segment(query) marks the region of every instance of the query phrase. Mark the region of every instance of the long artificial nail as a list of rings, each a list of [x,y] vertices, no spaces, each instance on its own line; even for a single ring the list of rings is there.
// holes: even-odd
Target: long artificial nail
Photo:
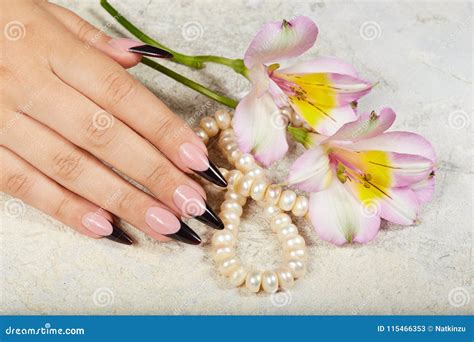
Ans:
[[[121,228],[114,224],[112,224],[113,228],[113,233],[105,237],[112,241],[127,245],[132,245],[133,241],[130,236],[125,233]]]
[[[196,190],[188,185],[182,185],[175,189],[173,196],[173,200],[175,204],[180,210],[183,215],[194,218],[203,223],[210,226],[215,229],[224,229],[224,224],[220,219]]]
[[[128,51],[135,53],[138,53],[145,56],[163,58],[173,58],[173,54],[163,49],[148,45],[144,44],[146,45],[141,45],[130,47],[129,46]]]
[[[183,143],[179,149],[179,155],[183,163],[190,169],[205,179],[221,187],[227,187],[227,182],[216,166],[209,160],[207,156],[202,149],[195,145],[191,143]]]
[[[167,210],[159,207],[150,207],[145,214],[145,219],[150,228],[160,234],[180,241],[186,243],[196,245],[200,244],[201,240],[199,236],[190,228],[173,214]]]
[[[82,218],[82,223],[87,229],[96,234],[102,236],[110,236],[113,232],[113,228],[111,223],[104,217],[94,212],[90,212],[85,214]]]
[[[130,48],[141,44],[141,42],[132,39],[126,38],[115,38],[108,41],[108,45],[109,45],[118,50],[125,52],[129,52]]]

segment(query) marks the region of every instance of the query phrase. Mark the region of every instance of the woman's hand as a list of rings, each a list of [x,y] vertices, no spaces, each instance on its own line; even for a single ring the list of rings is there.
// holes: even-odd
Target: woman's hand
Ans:
[[[68,10],[43,1],[1,1],[1,27],[4,34],[0,36],[2,56],[0,68],[1,99],[0,155],[2,166],[1,190],[21,199],[86,235],[96,238],[105,236],[124,243],[131,243],[130,238],[119,228],[113,224],[113,215],[120,217],[158,240],[165,240],[169,237],[197,245],[201,239],[177,215],[192,216],[218,229],[223,229],[223,224],[207,205],[203,188],[185,174],[195,172],[211,178],[217,185],[226,186],[225,181],[217,169],[208,161],[206,147],[188,126],[124,69],[136,65],[141,57],[126,50],[130,47],[141,43],[125,39],[112,39]],[[115,173],[108,164],[148,189],[151,195],[142,191]]]

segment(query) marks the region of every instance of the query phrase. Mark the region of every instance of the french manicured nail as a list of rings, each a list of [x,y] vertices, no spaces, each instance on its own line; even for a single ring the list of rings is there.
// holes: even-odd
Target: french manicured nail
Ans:
[[[94,212],[90,212],[85,214],[82,218],[82,223],[87,229],[96,234],[102,236],[107,236],[113,234],[113,227],[110,221],[109,221],[104,217]]]
[[[114,48],[121,51],[125,52],[129,52],[129,48],[143,44],[140,42],[132,39],[124,38],[115,38],[108,41],[108,44]]]
[[[160,234],[186,243],[196,245],[200,244],[201,240],[199,236],[195,232],[168,210],[158,207],[151,207],[146,211],[145,218],[146,222],[150,228]]]
[[[114,224],[112,224],[113,228],[113,233],[105,237],[112,241],[123,244],[128,245],[132,245],[133,241],[130,236],[125,233],[121,228]]]
[[[128,52],[138,53],[145,56],[163,58],[171,58],[175,57],[169,52],[163,49],[153,46],[140,43],[139,45],[132,46],[128,48]]]
[[[182,161],[188,168],[192,170],[197,174],[209,181],[219,186],[223,187],[227,187],[227,182],[216,166],[210,161],[205,153],[202,149],[195,145],[191,143],[183,143],[179,149],[179,156]]]
[[[224,224],[220,219],[196,190],[187,185],[182,185],[175,189],[173,196],[173,200],[175,204],[180,210],[182,214],[195,219],[216,229],[224,229]]]

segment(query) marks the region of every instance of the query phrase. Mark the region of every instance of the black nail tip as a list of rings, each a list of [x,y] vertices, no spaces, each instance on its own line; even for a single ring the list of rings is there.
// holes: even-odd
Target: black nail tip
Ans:
[[[227,187],[227,182],[216,166],[210,161],[209,162],[209,167],[207,170],[203,171],[195,171],[196,173],[205,179],[219,186],[224,188]]]
[[[185,243],[193,245],[198,245],[201,243],[201,239],[197,233],[193,231],[190,227],[185,224],[184,222],[180,221],[181,225],[180,229],[175,233],[166,235],[166,236],[171,238],[182,242]]]
[[[202,215],[193,217],[202,223],[206,224],[215,229],[220,230],[224,229],[224,224],[221,220],[216,214],[208,205],[206,202],[206,206],[205,211]]]
[[[127,245],[132,245],[133,241],[122,229],[117,226],[113,224],[113,231],[111,235],[105,237],[108,239],[115,242]]]
[[[129,48],[128,51],[141,54],[142,55],[151,57],[166,58],[171,58],[175,57],[170,52],[150,45],[144,44],[146,45],[142,45]]]

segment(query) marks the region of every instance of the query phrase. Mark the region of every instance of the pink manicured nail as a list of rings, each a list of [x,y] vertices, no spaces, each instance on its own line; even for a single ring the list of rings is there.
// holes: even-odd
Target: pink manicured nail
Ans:
[[[82,223],[86,228],[92,232],[102,236],[109,236],[113,231],[113,227],[111,223],[107,219],[102,216],[98,214],[93,212],[89,212],[82,217]]]
[[[128,49],[135,46],[144,44],[140,42],[132,39],[124,38],[115,38],[108,41],[108,44],[114,48],[120,50],[124,52],[128,52]]]
[[[200,194],[196,190],[189,186],[185,185],[180,185],[175,191],[173,195],[173,199],[174,203],[179,209],[182,214],[191,217],[199,216],[204,214],[206,206],[204,201]]]
[[[181,225],[177,217],[167,210],[159,207],[150,207],[146,212],[145,219],[149,227],[160,234],[166,235],[173,234],[179,231]]]
[[[179,148],[179,155],[183,163],[189,168],[195,171],[206,171],[209,167],[209,161],[206,155],[203,150],[199,147],[191,143],[183,143]]]

